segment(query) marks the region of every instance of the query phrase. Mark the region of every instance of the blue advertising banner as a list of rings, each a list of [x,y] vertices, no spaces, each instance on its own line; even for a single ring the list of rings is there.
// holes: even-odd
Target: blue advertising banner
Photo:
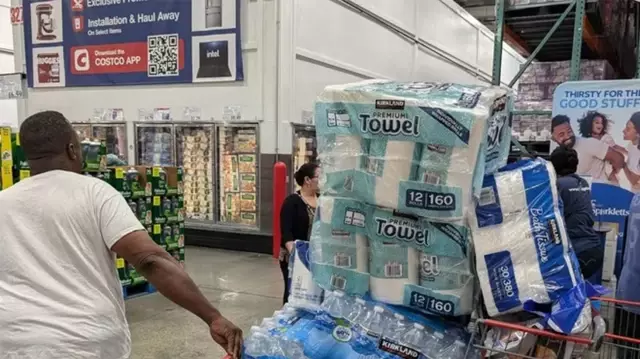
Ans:
[[[25,44],[29,86],[34,88],[55,87],[155,84],[204,82],[240,81],[244,79],[241,47],[240,26],[240,0],[24,0],[24,13]]]
[[[563,143],[572,146],[578,154],[579,160],[577,173],[592,182],[592,195],[596,220],[608,226],[618,234],[615,274],[619,275],[624,240],[623,235],[631,201],[635,193],[640,192],[640,80],[616,80],[614,81],[600,81],[568,82],[561,85],[555,90],[553,100],[553,117],[551,150]],[[639,113],[638,118],[632,115]]]

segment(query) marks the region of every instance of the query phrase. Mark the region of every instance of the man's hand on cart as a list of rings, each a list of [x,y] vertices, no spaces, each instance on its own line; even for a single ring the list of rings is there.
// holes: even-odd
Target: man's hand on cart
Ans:
[[[243,335],[242,330],[237,327],[227,319],[221,316],[212,321],[210,328],[211,335],[214,341],[224,348],[231,358],[236,359],[241,359],[242,343],[242,339]]]

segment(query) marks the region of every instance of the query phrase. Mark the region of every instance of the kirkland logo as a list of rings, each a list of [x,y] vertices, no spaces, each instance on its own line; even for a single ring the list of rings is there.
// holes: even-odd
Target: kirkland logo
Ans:
[[[375,109],[390,110],[404,110],[405,106],[405,101],[403,100],[376,100],[375,103]]]
[[[416,359],[420,357],[420,353],[418,351],[411,348],[394,342],[384,338],[380,340],[379,349],[387,352],[397,356],[403,359]]]

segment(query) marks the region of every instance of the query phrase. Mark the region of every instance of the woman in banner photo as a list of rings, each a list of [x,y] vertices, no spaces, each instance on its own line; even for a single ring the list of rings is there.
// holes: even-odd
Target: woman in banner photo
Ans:
[[[580,135],[584,138],[595,138],[605,143],[611,147],[615,146],[616,144],[613,138],[609,132],[611,122],[606,115],[596,111],[588,111],[582,118],[578,120]],[[618,185],[617,172],[613,170],[613,169],[609,163],[605,162],[605,172],[611,184]]]
[[[630,189],[635,193],[640,192],[640,112],[635,112],[630,118],[623,130],[623,139],[629,142],[625,148],[617,145],[613,148],[622,154],[626,155],[626,161],[623,169],[624,173],[630,184]]]

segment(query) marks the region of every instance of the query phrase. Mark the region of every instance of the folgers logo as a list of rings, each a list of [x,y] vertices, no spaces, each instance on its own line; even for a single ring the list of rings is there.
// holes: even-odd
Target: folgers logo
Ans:
[[[403,219],[395,219],[375,218],[376,228],[376,234],[380,236],[405,242],[414,242],[420,245],[428,245],[428,230],[424,228],[414,221]]]

